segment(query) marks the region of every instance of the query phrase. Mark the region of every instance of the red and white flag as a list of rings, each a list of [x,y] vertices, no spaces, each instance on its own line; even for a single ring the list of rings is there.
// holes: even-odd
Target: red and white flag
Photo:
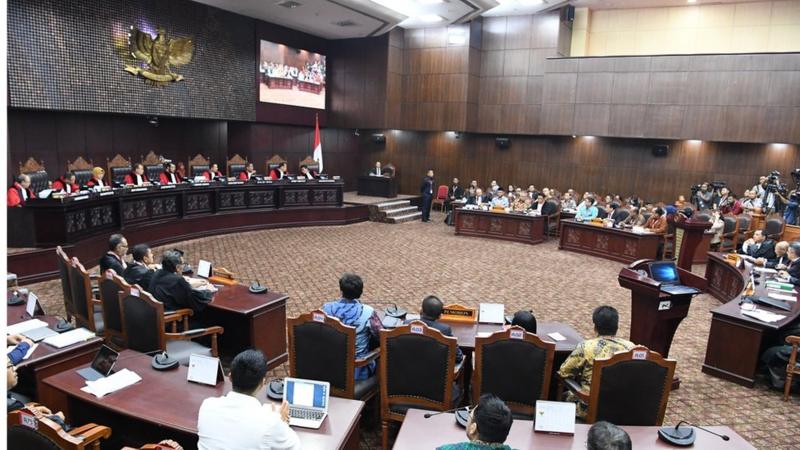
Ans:
[[[315,139],[314,138],[313,160],[319,164],[319,173],[323,173],[323,161],[321,140],[320,133],[318,115],[316,116]]]

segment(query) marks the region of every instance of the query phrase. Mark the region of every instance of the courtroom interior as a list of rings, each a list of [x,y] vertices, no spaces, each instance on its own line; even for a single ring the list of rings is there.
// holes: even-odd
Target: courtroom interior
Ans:
[[[6,147],[5,232],[7,395],[6,448],[27,450],[440,449],[444,450],[535,449],[800,449],[800,0],[41,0],[10,0],[0,5],[5,27],[1,137]]]

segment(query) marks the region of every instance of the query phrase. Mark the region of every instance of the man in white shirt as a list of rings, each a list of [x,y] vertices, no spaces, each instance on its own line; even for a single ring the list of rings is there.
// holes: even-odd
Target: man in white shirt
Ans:
[[[370,175],[377,176],[382,176],[382,172],[381,163],[380,161],[376,161],[374,169],[370,172]]]
[[[231,367],[231,378],[233,390],[224,396],[207,398],[200,407],[198,421],[198,450],[225,450],[229,449],[248,450],[299,450],[301,446],[298,436],[289,426],[288,405],[285,401],[278,410],[274,405],[264,404],[256,397],[262,390],[266,383],[267,362],[262,352],[258,350],[246,350],[234,357]]]

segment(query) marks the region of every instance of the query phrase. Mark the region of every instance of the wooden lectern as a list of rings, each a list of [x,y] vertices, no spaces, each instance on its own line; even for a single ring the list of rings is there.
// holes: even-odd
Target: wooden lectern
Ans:
[[[680,268],[691,272],[692,263],[697,248],[703,240],[705,231],[712,226],[712,222],[702,221],[695,221],[691,218],[687,220],[675,220],[675,237],[674,244],[676,265]]]
[[[692,294],[673,295],[660,291],[659,282],[650,278],[647,265],[654,260],[638,260],[620,271],[618,278],[620,286],[631,290],[631,311],[630,340],[638,345],[643,345],[667,358],[674,335],[681,321],[688,315]],[[679,267],[678,270],[681,283],[705,291],[706,285],[705,279]],[[673,383],[673,389],[678,389],[680,382],[677,377]],[[690,261],[693,254],[689,253]]]

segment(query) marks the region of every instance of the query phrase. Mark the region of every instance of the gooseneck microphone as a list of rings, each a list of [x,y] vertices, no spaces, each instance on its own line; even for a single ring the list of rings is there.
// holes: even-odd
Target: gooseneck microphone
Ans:
[[[681,420],[683,421],[679,421],[675,427],[676,431],[681,424],[686,424],[693,427],[697,428],[711,434],[719,437],[725,441],[729,441],[730,437],[727,435],[719,434],[717,433],[702,427],[694,424],[687,421]]]
[[[469,411],[473,409],[475,407],[471,405],[464,407],[459,407],[446,410],[432,413],[426,413],[422,416],[426,419],[431,417],[434,416],[446,413],[451,413],[466,408],[468,412]]]

